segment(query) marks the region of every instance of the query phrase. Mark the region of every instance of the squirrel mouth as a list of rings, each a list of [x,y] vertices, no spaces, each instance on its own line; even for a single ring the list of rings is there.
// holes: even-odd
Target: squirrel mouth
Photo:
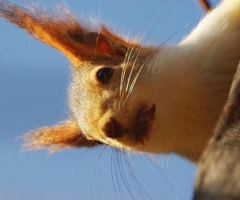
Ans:
[[[155,118],[156,105],[154,103],[151,108],[147,110],[145,109],[140,109],[140,110],[137,115],[136,122],[136,127],[134,131],[136,134],[136,141],[144,145],[144,140],[149,140],[149,136],[148,133],[150,130],[151,126],[150,121],[154,120]]]

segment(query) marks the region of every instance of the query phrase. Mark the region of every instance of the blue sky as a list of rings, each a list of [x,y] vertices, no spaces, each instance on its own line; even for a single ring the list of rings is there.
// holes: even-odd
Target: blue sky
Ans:
[[[111,160],[112,150],[93,149],[86,152],[82,149],[64,151],[49,155],[46,151],[21,153],[21,140],[15,139],[30,130],[43,126],[50,126],[67,118],[67,86],[70,78],[67,59],[58,51],[31,38],[23,31],[0,19],[0,157],[0,199],[9,200],[49,200],[55,199],[62,200],[69,199],[73,200],[104,199],[131,199],[131,196],[125,186],[118,169],[116,157]],[[69,7],[78,15],[84,14],[85,18],[101,16],[101,20],[118,32],[133,37],[137,35],[144,36],[144,40],[160,45],[170,38],[168,44],[175,44],[190,32],[204,14],[203,10],[193,0],[177,1],[169,0],[162,1],[156,0],[144,1],[124,0],[120,1],[106,0],[94,0],[84,1],[66,1]],[[127,182],[132,193],[137,199],[157,199],[186,200],[191,199],[196,167],[189,162],[175,155],[159,155],[154,157],[153,164],[146,156],[130,156],[129,161],[133,166],[133,170],[141,186],[137,183],[129,173],[126,163],[122,159],[122,168],[127,178]],[[41,0],[49,8],[60,1]],[[21,1],[14,0],[19,5]],[[146,193],[137,191],[143,191],[143,187]]]

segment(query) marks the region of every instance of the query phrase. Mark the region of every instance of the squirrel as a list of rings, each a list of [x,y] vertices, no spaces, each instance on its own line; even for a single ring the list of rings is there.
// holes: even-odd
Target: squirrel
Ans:
[[[57,150],[72,147],[92,147],[105,144],[116,148],[149,153],[165,153],[174,152],[194,162],[198,160],[208,140],[212,136],[215,125],[221,113],[224,104],[227,98],[234,74],[240,59],[240,1],[234,0],[224,0],[215,8],[208,12],[192,32],[177,45],[144,46],[137,42],[132,42],[113,33],[103,25],[99,27],[92,27],[79,19],[66,8],[57,14],[37,6],[32,8],[19,6],[8,1],[0,0],[0,16],[6,20],[23,29],[38,40],[60,50],[71,62],[72,79],[69,88],[69,106],[71,113],[71,118],[52,127],[45,127],[29,132],[24,136],[25,142],[24,147],[30,149],[41,149],[47,147],[53,152]],[[210,10],[209,4],[205,3],[206,9]]]

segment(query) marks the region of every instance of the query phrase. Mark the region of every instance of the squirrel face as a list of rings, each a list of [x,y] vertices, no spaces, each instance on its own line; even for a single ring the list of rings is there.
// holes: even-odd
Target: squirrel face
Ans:
[[[45,8],[36,7],[32,8],[20,7],[7,1],[0,1],[0,16],[28,32],[37,39],[61,51],[72,62],[72,81],[69,88],[69,101],[72,117],[61,124],[51,127],[44,127],[33,131],[25,136],[26,142],[25,146],[31,149],[39,149],[50,146],[54,150],[70,147],[95,146],[103,143],[117,148],[155,153],[174,152],[195,161],[199,158],[206,144],[212,133],[228,94],[235,71],[240,58],[240,30],[239,26],[240,12],[240,2],[232,0],[225,0],[218,7],[207,14],[191,34],[177,45],[156,47],[150,46],[145,47],[138,43],[128,41],[112,33],[104,26],[93,28],[74,16],[67,8],[63,8],[58,14],[53,13]]]
[[[10,2],[0,2],[0,16],[22,28],[39,40],[61,51],[73,63],[72,72],[73,80],[69,88],[70,106],[73,116],[68,120],[57,126],[41,128],[28,134],[25,138],[27,142],[26,146],[29,148],[39,149],[48,146],[54,146],[53,150],[66,147],[94,146],[100,142],[119,147],[124,143],[119,141],[126,137],[125,130],[130,131],[141,132],[138,124],[144,124],[144,130],[147,125],[145,117],[140,118],[142,112],[148,109],[141,105],[135,108],[132,102],[134,98],[129,95],[133,90],[135,83],[140,80],[139,75],[144,67],[145,63],[151,59],[151,55],[155,53],[155,48],[151,47],[145,48],[136,43],[131,43],[110,32],[104,26],[97,28],[92,28],[84,23],[73,15],[67,8],[62,8],[59,14],[53,13],[45,8],[36,7],[29,9],[25,7],[20,7]],[[139,141],[142,143],[142,132],[139,136],[133,136],[134,142]],[[130,120],[136,125],[130,125],[129,118],[135,118]],[[120,116],[125,122],[119,122]],[[122,109],[121,112],[116,112],[117,109]],[[154,108],[151,112],[154,114]]]
[[[72,71],[72,76],[73,80],[69,88],[69,93],[70,107],[74,117],[76,119],[80,129],[89,140],[93,140],[119,148],[137,149],[144,144],[144,139],[147,140],[149,139],[148,133],[151,127],[151,121],[155,119],[155,112],[156,106],[152,103],[148,105],[146,99],[148,99],[145,94],[139,95],[144,90],[143,81],[147,66],[154,52],[152,49],[130,49],[130,46],[128,52],[122,56],[121,62],[113,61],[107,64],[97,64],[85,63],[78,68],[74,67]]]

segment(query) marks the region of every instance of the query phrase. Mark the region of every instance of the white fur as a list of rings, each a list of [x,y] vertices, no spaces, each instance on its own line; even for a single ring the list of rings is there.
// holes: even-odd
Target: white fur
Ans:
[[[147,91],[157,91],[153,94],[144,93],[150,104],[153,102],[157,104],[156,119],[153,123],[153,130],[149,133],[150,139],[145,146],[138,145],[139,150],[156,153],[173,151],[184,156],[194,160],[198,159],[208,139],[212,134],[215,126],[227,97],[236,68],[240,58],[240,0],[226,0],[203,18],[199,24],[179,45],[172,47],[165,47],[161,48],[157,56],[149,65],[153,68],[149,84],[153,88],[143,88]]]

